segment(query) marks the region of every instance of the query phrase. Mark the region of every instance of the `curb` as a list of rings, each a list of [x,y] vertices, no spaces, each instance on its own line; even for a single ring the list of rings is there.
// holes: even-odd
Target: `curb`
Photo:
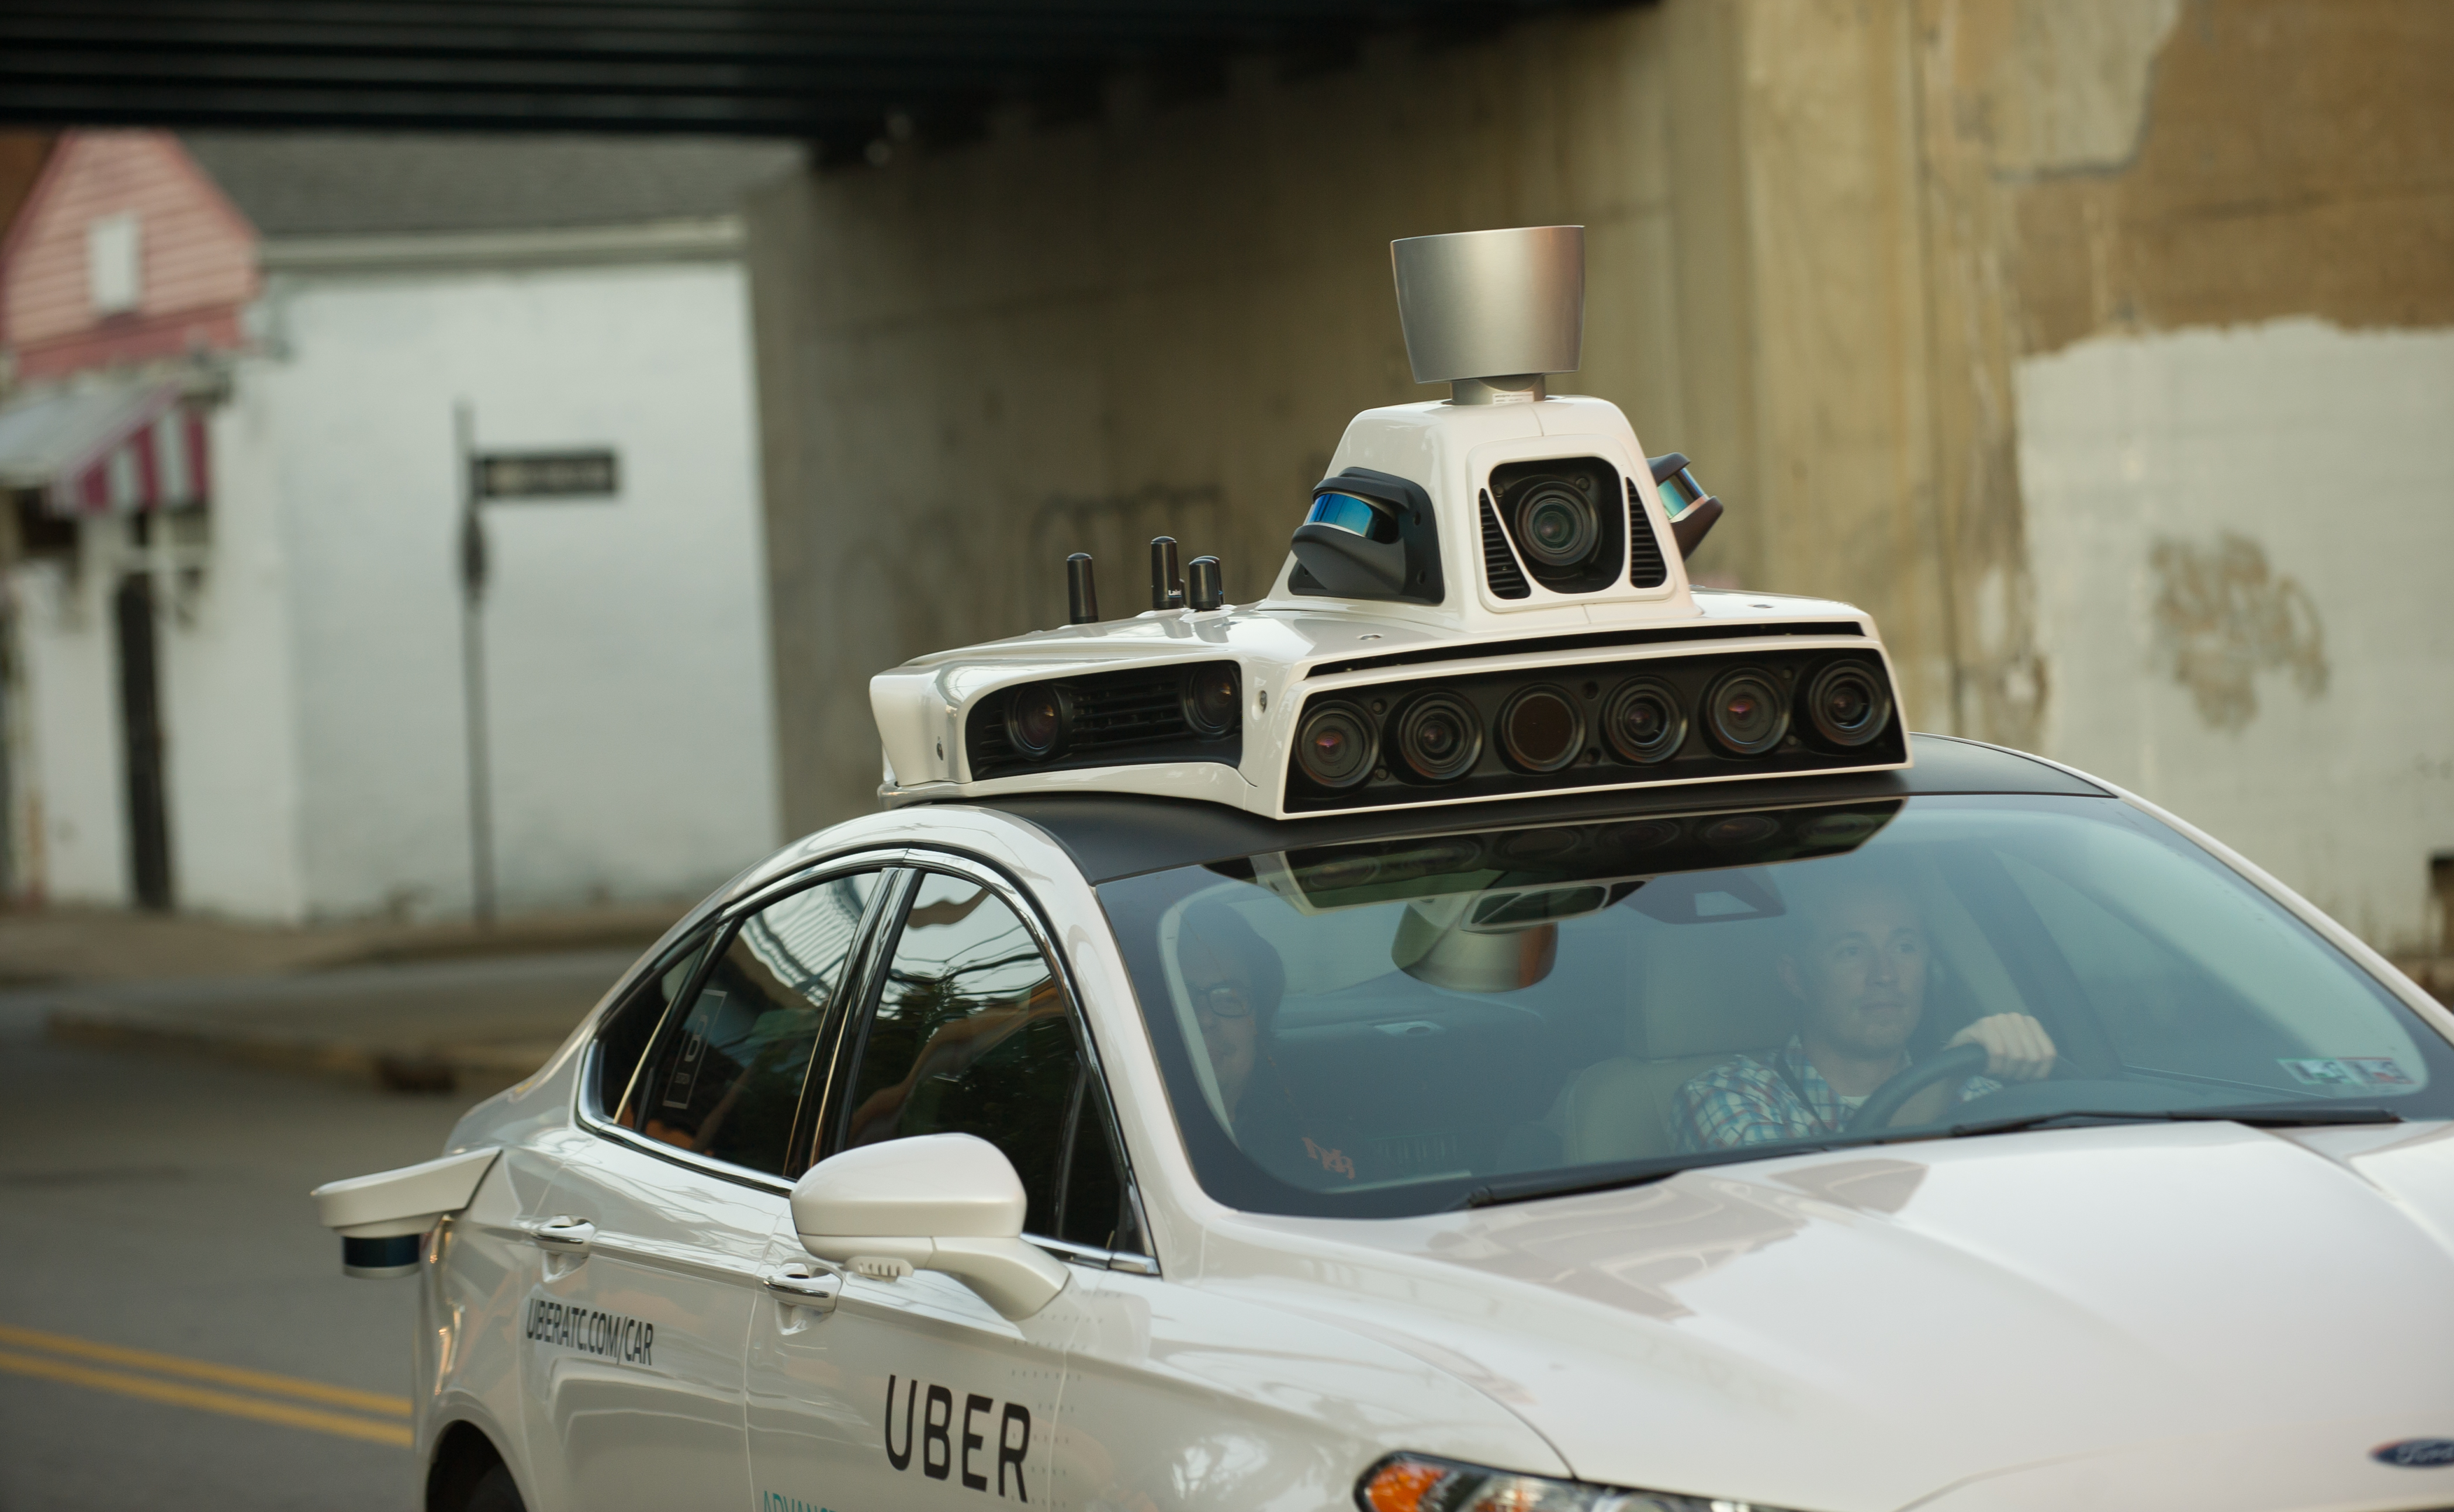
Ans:
[[[512,1085],[539,1068],[561,1041],[470,1045],[376,1044],[235,1032],[124,1014],[65,1009],[51,1012],[44,1022],[44,1039],[50,1044],[94,1049],[175,1054],[261,1069],[342,1079],[401,1092],[492,1092]]]

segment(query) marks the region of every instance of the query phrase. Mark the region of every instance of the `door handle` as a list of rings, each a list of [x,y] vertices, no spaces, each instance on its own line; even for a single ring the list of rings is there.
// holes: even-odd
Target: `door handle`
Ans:
[[[586,1249],[594,1239],[596,1232],[595,1226],[586,1220],[566,1216],[558,1216],[526,1225],[533,1240],[542,1247],[561,1251],[577,1251]]]
[[[837,1273],[816,1271],[803,1262],[791,1262],[762,1278],[763,1284],[782,1301],[794,1307],[806,1308],[822,1315],[833,1312],[841,1290],[842,1279]]]

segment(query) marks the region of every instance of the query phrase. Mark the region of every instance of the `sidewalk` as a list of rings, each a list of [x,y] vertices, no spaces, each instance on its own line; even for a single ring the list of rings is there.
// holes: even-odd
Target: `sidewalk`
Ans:
[[[302,926],[265,925],[197,916],[68,907],[0,914],[0,989],[133,980],[277,975],[389,963],[600,949],[643,950],[691,905],[687,901],[523,915],[482,927],[469,921],[405,923],[371,921]]]
[[[35,1032],[54,1043],[197,1055],[286,1070],[350,1077],[400,1090],[484,1095],[518,1079],[539,1065],[629,963],[685,909],[677,904],[522,917],[484,929],[469,923],[414,925],[376,923],[285,928],[196,917],[67,909],[0,916],[0,1032]]]

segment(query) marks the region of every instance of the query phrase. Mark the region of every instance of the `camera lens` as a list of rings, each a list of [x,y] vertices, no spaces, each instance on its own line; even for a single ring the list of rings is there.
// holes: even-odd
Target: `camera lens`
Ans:
[[[1548,477],[1532,483],[1518,499],[1517,514],[1520,548],[1536,566],[1552,569],[1576,568],[1594,556],[1602,535],[1595,504],[1566,480]]]
[[[1234,664],[1217,663],[1197,668],[1188,675],[1181,696],[1182,716],[1195,734],[1207,739],[1221,736],[1236,729],[1239,690],[1237,671]]]
[[[1646,766],[1667,758],[1683,744],[1688,719],[1676,694],[1666,684],[1651,678],[1638,678],[1622,684],[1612,694],[1602,716],[1603,732],[1610,747],[1622,760]]]
[[[1605,832],[1608,841],[1624,855],[1633,855],[1657,848],[1678,838],[1681,831],[1676,821],[1657,820],[1633,821],[1612,826]]]
[[[1350,704],[1330,703],[1315,707],[1304,716],[1297,735],[1295,754],[1298,767],[1309,779],[1325,789],[1342,789],[1363,781],[1372,773],[1378,753],[1375,733],[1363,713]]]
[[[1761,815],[1738,815],[1712,821],[1701,829],[1700,836],[1708,844],[1723,848],[1759,842],[1780,834],[1780,822]]]
[[[1789,718],[1781,697],[1768,675],[1757,669],[1742,668],[1721,675],[1708,693],[1704,707],[1706,727],[1718,743],[1736,756],[1759,756],[1778,745],[1788,732]]]
[[[1538,686],[1516,693],[1502,711],[1499,723],[1502,748],[1509,760],[1522,770],[1539,773],[1557,771],[1573,761],[1582,748],[1584,733],[1582,716],[1565,692],[1553,687]]]
[[[1499,837],[1492,849],[1515,870],[1533,870],[1559,863],[1589,847],[1587,833],[1578,827],[1562,826],[1512,832]]]
[[[1410,704],[1398,721],[1396,741],[1399,756],[1408,770],[1422,780],[1436,782],[1449,781],[1467,774],[1480,757],[1483,737],[1480,719],[1474,710],[1455,696],[1436,692],[1419,697]]]
[[[1007,738],[1017,754],[1030,760],[1043,760],[1057,753],[1070,724],[1070,700],[1062,688],[1052,684],[1034,684],[1016,691],[1009,704],[1005,720]]]
[[[1855,658],[1831,662],[1819,671],[1809,684],[1805,704],[1808,718],[1819,739],[1844,749],[1860,747],[1875,739],[1889,726],[1891,710],[1889,697],[1881,674],[1871,664]]]

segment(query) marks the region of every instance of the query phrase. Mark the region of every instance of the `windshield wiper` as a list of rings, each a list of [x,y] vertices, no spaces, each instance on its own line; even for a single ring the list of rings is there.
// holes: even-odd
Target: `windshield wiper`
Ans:
[[[1455,1207],[1472,1209],[1550,1198],[1624,1189],[1661,1180],[1691,1169],[1888,1143],[2026,1131],[2076,1121],[2079,1125],[2165,1122],[2229,1121],[2259,1128],[2282,1128],[2391,1124],[2405,1121],[2400,1114],[2376,1105],[2286,1103],[2224,1106],[2151,1112],[2070,1110],[1955,1124],[1942,1129],[1905,1129],[1880,1134],[1840,1137],[1819,1142],[1773,1142],[1560,1172],[1537,1173],[1485,1182],[1471,1189]]]
[[[2023,1131],[2071,1122],[2093,1124],[2211,1121],[2231,1121],[2257,1128],[2280,1128],[2401,1123],[2402,1116],[2383,1107],[2371,1105],[2285,1103],[2183,1109],[2154,1112],[2071,1110],[1958,1123],[1940,1131],[1901,1131],[1900,1139],[1959,1138]]]
[[[1456,1209],[1472,1209],[1547,1198],[1610,1191],[1642,1185],[1670,1178],[1689,1169],[1828,1151],[1841,1146],[1832,1142],[1796,1143],[1784,1141],[1554,1171],[1499,1179],[1476,1186],[1455,1204]]]

